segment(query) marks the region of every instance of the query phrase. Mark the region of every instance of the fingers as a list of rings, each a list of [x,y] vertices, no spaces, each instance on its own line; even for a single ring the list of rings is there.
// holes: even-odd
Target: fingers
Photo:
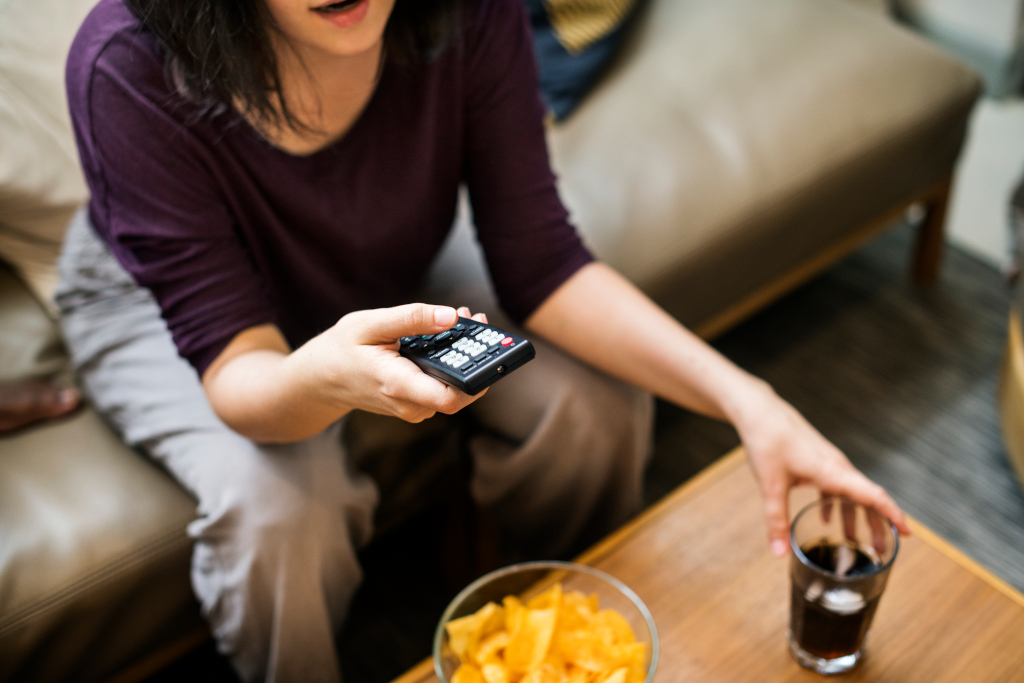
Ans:
[[[859,472],[851,467],[834,486],[828,486],[829,492],[844,495],[869,507],[873,508],[893,522],[902,535],[910,535],[911,531],[903,512],[883,488],[872,482]]]
[[[787,491],[786,486],[772,486],[765,494],[765,510],[769,539],[769,546],[773,555],[777,557],[785,556],[789,549],[789,525]]]
[[[883,520],[881,516],[868,512],[867,517],[872,537],[872,545],[880,557],[884,557],[886,550],[886,540],[887,536]]]
[[[856,542],[857,538],[856,517],[856,507],[849,501],[845,500],[841,502],[841,507],[844,535],[850,541]]]
[[[357,341],[366,344],[385,344],[392,343],[402,337],[419,335],[436,334],[449,328],[457,322],[457,312],[451,307],[417,303],[383,309],[360,311],[347,315],[343,319],[356,326]]]
[[[486,314],[480,313],[473,315],[468,307],[461,307],[457,309],[459,317],[467,318],[487,324],[488,322]]]
[[[454,414],[484,395],[486,391],[470,396],[427,375],[409,361],[400,358],[397,368],[390,378],[382,393],[392,401],[392,414],[408,422],[417,422],[430,417],[435,413]]]

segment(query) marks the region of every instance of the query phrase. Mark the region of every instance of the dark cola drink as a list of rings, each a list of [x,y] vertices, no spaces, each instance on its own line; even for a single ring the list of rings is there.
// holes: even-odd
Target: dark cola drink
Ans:
[[[876,511],[845,497],[825,496],[803,508],[791,524],[790,541],[794,551],[790,563],[790,574],[792,582],[791,617],[788,639],[790,653],[800,665],[827,676],[852,670],[862,660],[864,642],[871,625],[899,547],[899,535],[894,525]]]
[[[794,578],[791,595],[791,624],[792,636],[798,646],[815,657],[829,660],[854,654],[860,650],[878,604],[881,593],[867,598],[857,591],[856,578],[876,572],[880,564],[874,551],[852,546],[824,542],[801,549],[810,562],[825,571],[851,581],[838,584],[820,579],[811,581],[809,585]],[[801,589],[798,583],[803,583],[806,587]]]

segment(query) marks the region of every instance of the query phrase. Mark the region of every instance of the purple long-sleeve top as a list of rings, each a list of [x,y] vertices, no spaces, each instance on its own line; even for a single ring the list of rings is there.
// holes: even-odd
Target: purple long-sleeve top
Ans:
[[[90,217],[98,232],[137,282],[153,291],[180,352],[201,374],[238,332],[262,324],[277,324],[294,349],[351,311],[409,302],[452,226],[460,181],[467,183],[478,235],[501,306],[517,321],[526,318],[563,282],[592,258],[572,226],[557,193],[547,154],[529,30],[519,0],[475,0],[467,3],[462,31],[439,57],[411,71],[386,63],[375,92],[361,116],[341,140],[309,156],[295,156],[274,147],[233,111],[205,118],[170,87],[158,44],[119,0],[102,0],[85,21],[72,47],[66,71],[69,104],[85,176],[91,190]]]

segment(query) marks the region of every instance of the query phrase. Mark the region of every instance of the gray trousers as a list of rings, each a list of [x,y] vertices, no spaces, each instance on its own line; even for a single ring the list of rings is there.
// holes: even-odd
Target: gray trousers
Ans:
[[[228,429],[211,410],[194,369],[179,356],[150,291],[135,285],[94,232],[83,211],[69,229],[61,262],[58,296],[64,334],[77,371],[91,401],[128,443],[164,466],[198,501],[198,517],[187,529],[195,544],[190,579],[221,652],[230,658],[243,681],[340,681],[334,640],[362,574],[354,550],[371,540],[378,491],[372,480],[349,465],[341,439],[345,419],[302,443],[258,445]],[[471,493],[480,504],[490,507],[504,526],[549,554],[563,549],[589,524],[612,528],[640,509],[643,469],[649,452],[653,413],[650,395],[587,368],[544,343],[538,343],[536,360],[494,386],[468,409],[487,430],[470,440],[473,462]],[[466,229],[462,227],[462,248],[450,248],[426,300],[481,309],[499,326],[510,325],[497,312]]]

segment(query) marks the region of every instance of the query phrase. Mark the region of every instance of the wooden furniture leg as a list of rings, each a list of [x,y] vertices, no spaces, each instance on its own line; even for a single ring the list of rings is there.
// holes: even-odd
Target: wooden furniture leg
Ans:
[[[925,201],[926,214],[919,227],[911,267],[913,281],[918,285],[927,287],[932,286],[937,282],[943,253],[945,238],[945,222],[951,186],[951,178],[947,178],[935,187],[935,191]]]

